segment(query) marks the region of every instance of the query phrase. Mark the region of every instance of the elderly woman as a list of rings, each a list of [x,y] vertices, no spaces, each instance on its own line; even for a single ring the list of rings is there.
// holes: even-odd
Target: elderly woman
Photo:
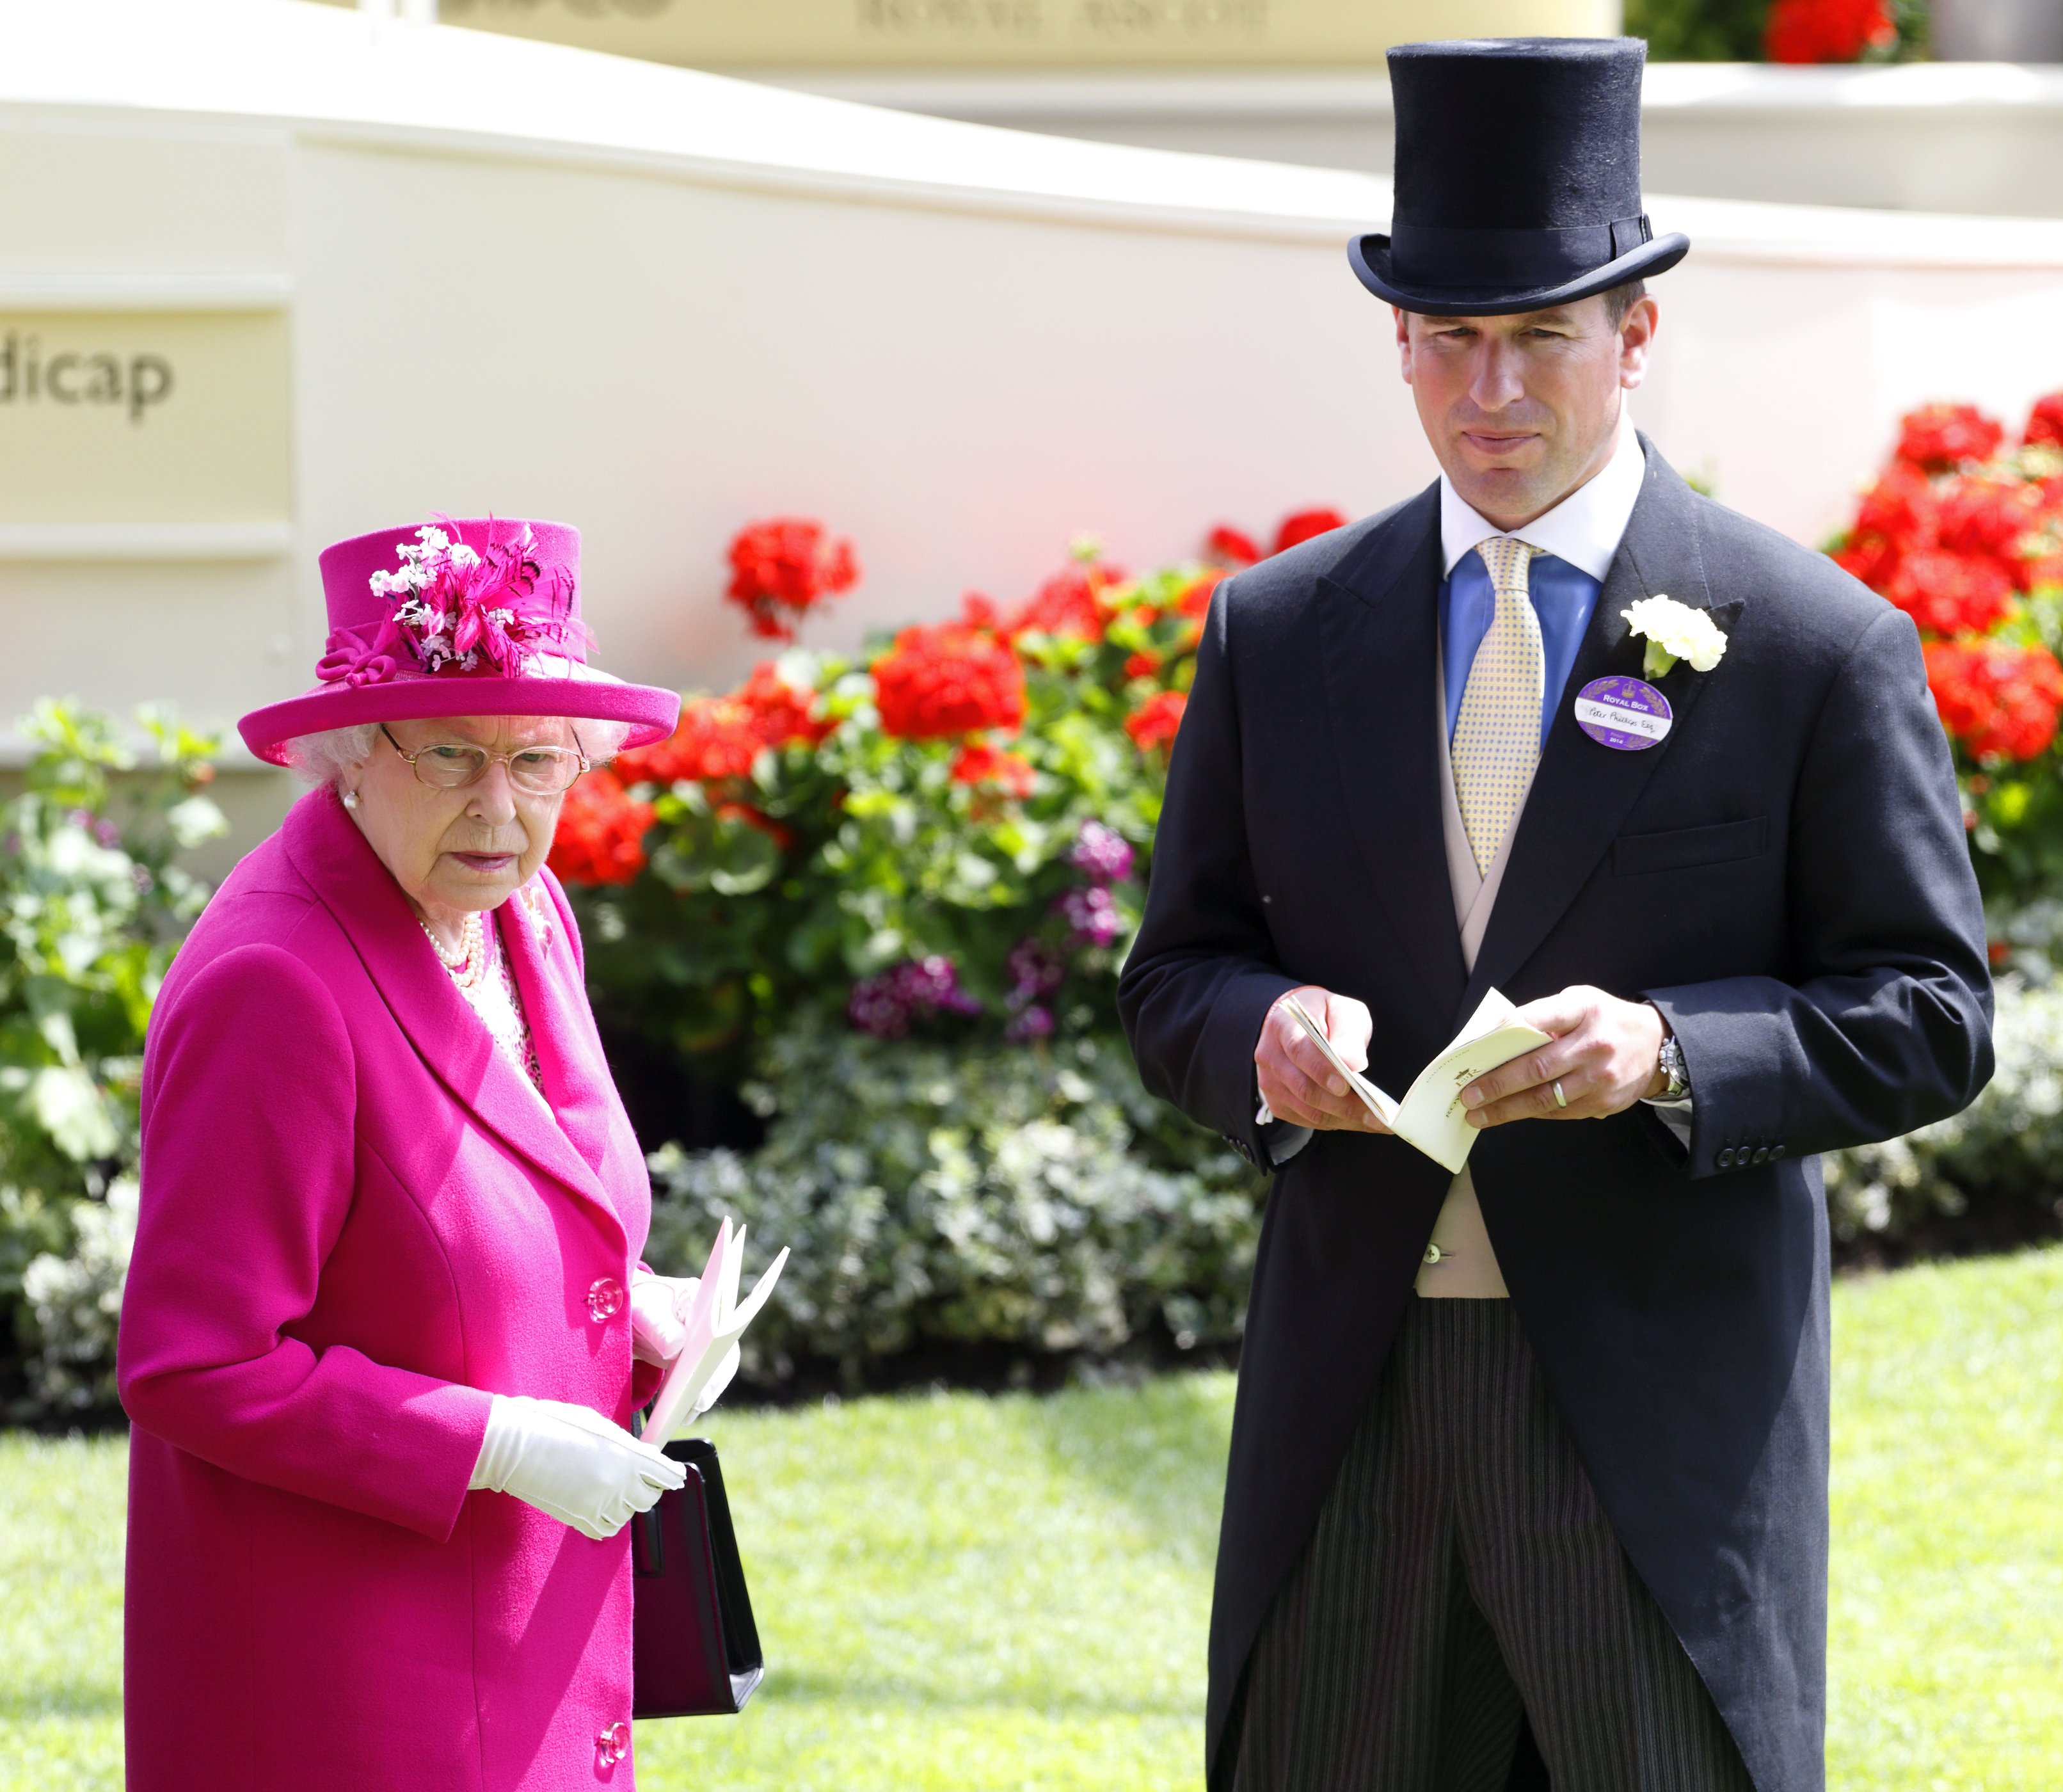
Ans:
[[[679,1466],[624,1428],[682,1338],[675,1286],[642,1270],[650,1188],[583,992],[581,944],[565,896],[544,864],[565,790],[597,757],[668,733],[678,699],[586,667],[574,530],[489,520],[378,532],[328,549],[321,562],[332,629],[315,691],[246,717],[240,732],[261,757],[300,767],[316,787],[223,884],[179,956],[153,1015],[144,1069],[142,1213],[119,1340],[121,1395],[133,1420],[127,1603],[127,1777],[133,1789],[549,1789],[630,1785],[632,1572],[625,1524],[683,1479]]]

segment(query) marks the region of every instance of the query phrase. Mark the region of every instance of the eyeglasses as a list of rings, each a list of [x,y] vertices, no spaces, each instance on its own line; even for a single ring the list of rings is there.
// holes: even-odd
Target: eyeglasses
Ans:
[[[451,789],[468,787],[482,778],[491,763],[505,763],[513,787],[528,794],[541,795],[561,794],[589,768],[589,761],[580,750],[548,746],[525,747],[508,753],[493,753],[478,745],[460,743],[435,743],[411,753],[404,751],[384,723],[380,729],[399,756],[410,765],[418,782],[433,787]]]

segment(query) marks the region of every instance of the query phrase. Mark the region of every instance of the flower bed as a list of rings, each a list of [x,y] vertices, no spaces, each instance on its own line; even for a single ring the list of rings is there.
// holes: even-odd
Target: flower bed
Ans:
[[[1204,613],[1217,580],[1260,555],[1250,538],[1221,527],[1197,562],[1131,577],[1088,543],[1028,598],[1011,605],[971,594],[954,620],[910,626],[875,642],[857,663],[791,648],[726,695],[689,698],[674,736],[589,774],[569,794],[551,864],[578,895],[595,994],[610,1026],[680,1054],[693,1073],[735,1081],[751,1072],[758,1044],[806,1010],[879,1036],[1032,1041],[1115,1033],[1115,974],[1138,917],[1143,878]],[[789,630],[851,579],[853,552],[812,523],[786,518],[746,530],[733,550],[733,594],[758,630]],[[1286,520],[1276,550],[1345,520],[1315,510]]]
[[[1892,458],[1860,497],[1852,525],[1829,546],[1840,564],[1912,616],[1921,630],[1931,690],[1954,749],[1973,854],[1992,929],[1993,959],[2039,982],[2049,976],[2049,948],[2063,933],[2044,897],[2063,883],[2063,761],[2057,747],[2058,714],[2063,705],[2063,405],[2061,393],[2035,404],[2015,444],[2001,423],[1969,405],[1932,405],[1904,417]]]
[[[971,594],[954,619],[902,628],[851,662],[792,647],[726,695],[688,699],[674,736],[589,774],[569,795],[552,860],[581,908],[591,988],[606,1033],[671,1063],[678,1082],[746,1086],[773,1133],[758,1157],[669,1157],[659,1238],[726,1206],[797,1252],[754,1371],[776,1379],[814,1359],[856,1375],[873,1359],[948,1343],[1109,1352],[1148,1331],[1182,1349],[1235,1337],[1259,1191],[1242,1165],[1140,1089],[1116,1020],[1116,975],[1132,936],[1203,617],[1216,582],[1262,552],[1249,536],[1221,526],[1196,561],[1133,577],[1088,544],[1027,598],[1009,604]],[[854,552],[811,521],[777,518],[738,537],[731,592],[757,634],[789,634],[852,581]],[[1287,518],[1273,538],[1276,552],[1345,520],[1317,509]]]

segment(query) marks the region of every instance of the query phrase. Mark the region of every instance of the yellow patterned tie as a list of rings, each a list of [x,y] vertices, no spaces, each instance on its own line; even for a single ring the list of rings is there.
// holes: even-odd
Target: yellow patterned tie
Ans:
[[[1539,550],[1512,537],[1499,536],[1482,541],[1476,550],[1487,568],[1495,591],[1494,620],[1475,652],[1464,691],[1452,744],[1452,771],[1465,832],[1480,873],[1486,876],[1521,807],[1539,755],[1544,656],[1540,626],[1529,594],[1528,565]]]

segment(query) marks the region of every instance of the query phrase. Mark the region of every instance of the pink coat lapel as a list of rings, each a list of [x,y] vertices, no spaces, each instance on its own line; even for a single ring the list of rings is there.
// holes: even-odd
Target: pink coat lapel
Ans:
[[[525,1013],[529,1020],[547,1099],[560,1126],[586,1162],[598,1174],[606,1160],[616,1110],[614,1089],[560,908],[541,876],[521,888],[499,912],[501,939],[509,953]]]
[[[349,938],[399,1026],[434,1075],[478,1119],[533,1166],[601,1210],[621,1234],[622,1224],[596,1172],[605,1126],[606,1091],[601,1093],[601,1114],[592,1117],[597,1067],[572,1064],[584,1054],[564,1042],[586,1033],[585,997],[574,982],[571,1003],[557,970],[536,961],[540,944],[521,921],[504,926],[501,934],[514,952],[518,983],[553,1107],[593,1149],[577,1149],[449,981],[406,897],[331,792],[318,790],[296,803],[283,828],[288,853]],[[571,952],[553,952],[551,958],[570,964]],[[562,1089],[572,1098],[567,1108],[557,1106]]]

